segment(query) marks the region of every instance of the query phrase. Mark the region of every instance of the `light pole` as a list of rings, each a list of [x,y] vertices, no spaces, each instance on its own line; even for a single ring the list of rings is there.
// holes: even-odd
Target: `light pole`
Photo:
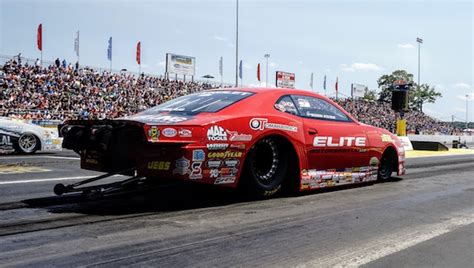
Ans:
[[[238,66],[239,57],[238,56],[238,36],[239,18],[239,2],[240,1],[236,0],[236,52],[235,71],[235,87],[238,87]]]
[[[268,60],[270,56],[270,54],[265,54],[264,56],[266,59],[266,87],[268,87]]]
[[[466,94],[466,129],[468,129],[468,121],[469,123],[468,118],[468,110],[469,96],[470,95]]]
[[[418,86],[420,86],[420,56],[421,44],[423,43],[423,39],[419,38],[418,36],[416,40],[418,44]]]

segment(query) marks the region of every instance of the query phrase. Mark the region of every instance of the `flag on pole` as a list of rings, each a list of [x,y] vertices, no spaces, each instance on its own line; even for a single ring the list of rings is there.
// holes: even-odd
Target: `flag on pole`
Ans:
[[[326,90],[326,74],[324,77],[323,85],[323,89]]]
[[[257,70],[257,78],[259,82],[261,81],[260,70],[260,63],[258,63]]]
[[[338,91],[338,76],[336,79],[335,86],[335,90],[337,94]]]
[[[107,56],[107,58],[110,62],[112,59],[112,37],[110,37],[108,41]]]
[[[310,80],[310,86],[312,90],[313,88],[313,83],[314,77],[314,73],[311,73]]]
[[[79,31],[77,31],[76,34],[74,41],[74,50],[76,54],[76,56],[80,57],[79,56]]]
[[[39,24],[37,31],[37,47],[41,52],[42,50],[42,24]]]
[[[239,77],[241,80],[243,76],[242,69],[242,60],[240,60],[239,69]]]
[[[137,44],[136,51],[136,60],[138,65],[142,64],[141,63],[141,44],[140,40]]]
[[[223,58],[221,55],[219,62],[219,72],[220,76],[223,76]]]

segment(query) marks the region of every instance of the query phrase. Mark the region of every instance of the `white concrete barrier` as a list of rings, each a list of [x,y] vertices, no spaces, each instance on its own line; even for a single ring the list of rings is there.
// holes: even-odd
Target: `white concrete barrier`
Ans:
[[[424,141],[439,142],[449,147],[452,147],[453,140],[457,140],[461,143],[465,143],[470,147],[474,146],[474,136],[460,135],[462,136],[448,135],[408,135],[409,139],[412,141]]]

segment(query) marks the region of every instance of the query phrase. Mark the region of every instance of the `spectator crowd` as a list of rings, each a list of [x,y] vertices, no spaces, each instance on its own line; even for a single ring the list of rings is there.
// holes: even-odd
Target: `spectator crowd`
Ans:
[[[78,68],[70,64],[60,63],[58,59],[55,64],[43,68],[38,65],[23,65],[14,60],[5,63],[2,69],[3,74],[0,78],[0,114],[17,114],[28,119],[56,119],[60,120],[80,118],[88,119],[99,118],[114,118],[129,115],[156,105],[176,97],[211,88],[217,87],[210,84],[201,82],[187,82],[170,80],[153,76],[122,73],[99,72],[89,68]]]
[[[24,119],[62,120],[79,118],[86,119],[95,119],[114,118],[132,114],[180,96],[212,88],[219,87],[208,83],[176,81],[147,75],[135,75],[124,73],[99,72],[90,68],[79,68],[78,64],[74,66],[58,59],[50,66],[42,67],[38,64],[30,65],[13,60],[7,61],[3,66],[0,76],[0,116],[14,116]],[[371,102],[362,100],[344,99],[336,101],[345,109],[361,122],[387,129],[391,132],[395,131],[396,112],[392,111],[389,103]],[[452,134],[458,130],[448,123],[438,121],[418,111],[412,111],[404,114],[407,121],[407,132],[414,133],[433,134],[437,133]]]
[[[396,120],[399,116],[398,113],[391,109],[391,104],[386,102],[370,101],[359,99],[352,99],[349,98],[336,101],[340,105],[360,122],[382,128],[386,129],[393,133],[396,131]],[[437,120],[419,111],[413,110],[408,112],[405,112],[403,116],[407,123],[407,133],[416,134],[457,134],[462,133],[460,129],[456,128],[450,123]]]

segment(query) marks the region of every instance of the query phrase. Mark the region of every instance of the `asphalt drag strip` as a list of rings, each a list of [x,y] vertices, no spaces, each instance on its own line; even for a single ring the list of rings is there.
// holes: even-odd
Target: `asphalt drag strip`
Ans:
[[[183,184],[155,185],[93,200],[77,195],[52,197],[53,181],[1,185],[0,189],[8,187],[16,197],[20,188],[27,188],[23,199],[7,199],[2,191],[0,206],[0,263],[4,266],[57,266],[61,265],[112,266],[132,265],[170,267],[183,266],[203,267],[216,266],[275,266],[279,267],[298,266],[304,267],[353,266],[389,267],[429,263],[434,265],[449,263],[451,267],[460,267],[472,259],[472,242],[474,211],[473,205],[474,183],[472,179],[474,163],[463,157],[428,159],[408,160],[408,175],[382,183],[316,191],[309,193],[284,196],[268,200],[247,200],[235,192],[197,185]],[[443,250],[438,244],[451,245],[450,250]],[[428,256],[437,256],[438,262],[429,261]],[[49,178],[55,178],[54,166]],[[9,180],[0,174],[0,182]],[[36,191],[40,192],[36,199],[31,196]]]

